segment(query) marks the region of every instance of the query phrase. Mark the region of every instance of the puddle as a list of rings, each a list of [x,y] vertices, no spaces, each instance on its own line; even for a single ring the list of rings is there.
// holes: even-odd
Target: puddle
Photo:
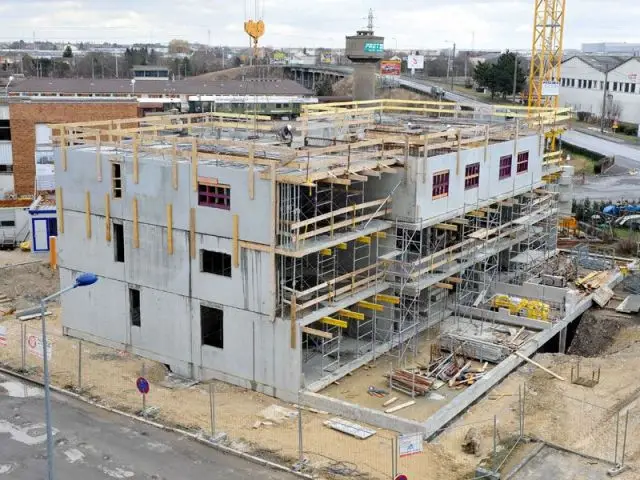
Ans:
[[[11,397],[19,398],[40,397],[44,396],[43,389],[39,387],[29,386],[20,382],[16,381],[9,381],[0,383],[0,395],[5,394]]]

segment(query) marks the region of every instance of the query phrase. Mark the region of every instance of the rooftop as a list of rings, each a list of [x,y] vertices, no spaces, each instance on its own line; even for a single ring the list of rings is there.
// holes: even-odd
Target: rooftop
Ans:
[[[311,96],[312,92],[294,81],[285,79],[263,80],[243,80],[205,81],[193,78],[173,81],[156,80],[136,80],[134,88],[136,94],[197,95],[290,95]],[[18,84],[10,85],[9,94],[130,94],[132,90],[131,79],[95,79],[73,78],[28,78]]]
[[[597,70],[603,73],[611,71],[617,68],[634,57],[630,56],[621,56],[599,55],[576,55],[569,58],[562,63],[564,63],[574,58],[578,58]]]

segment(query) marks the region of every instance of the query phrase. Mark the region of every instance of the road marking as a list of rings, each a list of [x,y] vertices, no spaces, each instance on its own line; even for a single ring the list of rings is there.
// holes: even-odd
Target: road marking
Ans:
[[[39,397],[43,396],[43,390],[39,387],[32,387],[27,385],[20,382],[9,381],[7,382],[0,383],[0,391],[5,390],[7,394],[12,397],[18,398]]]
[[[72,463],[81,462],[83,461],[85,454],[80,451],[76,449],[70,449],[64,452],[68,462],[74,464]]]
[[[102,466],[97,467],[102,470],[105,474],[113,478],[120,479],[125,479],[133,477],[135,474],[134,472],[128,471],[118,467],[112,470]]]
[[[8,433],[11,437],[12,440],[31,446],[43,443],[46,441],[46,433],[44,424],[39,424],[27,425],[25,428],[0,419],[0,433]],[[29,431],[36,430],[43,433],[39,435],[31,435]],[[59,431],[54,428],[53,432],[54,436]]]

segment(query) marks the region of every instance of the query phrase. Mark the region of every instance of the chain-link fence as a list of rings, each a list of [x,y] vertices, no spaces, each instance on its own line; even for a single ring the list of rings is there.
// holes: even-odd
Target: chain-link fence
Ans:
[[[63,336],[53,320],[48,337],[49,342],[51,383],[57,387],[75,392],[101,405],[141,416],[168,426],[183,429],[258,457],[324,478],[346,478],[393,479],[399,473],[414,479],[451,478],[451,467],[463,458],[470,470],[477,472],[478,463],[485,471],[509,472],[521,446],[532,437],[584,455],[619,465],[640,456],[640,442],[626,433],[638,428],[640,419],[633,395],[624,401],[591,401],[561,389],[547,390],[549,383],[534,382],[507,393],[491,393],[483,404],[442,430],[431,443],[423,443],[422,434],[402,435],[346,420],[327,413],[280,401],[261,394],[220,382],[200,383],[172,375],[164,365],[140,358],[127,352]],[[0,365],[39,381],[43,380],[40,320],[26,322],[4,320],[5,341],[0,342]],[[139,392],[136,383],[141,376],[148,381],[149,389],[145,396]]]

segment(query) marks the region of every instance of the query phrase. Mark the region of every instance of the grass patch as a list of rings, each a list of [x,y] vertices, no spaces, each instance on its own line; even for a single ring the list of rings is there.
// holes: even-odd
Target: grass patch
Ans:
[[[591,158],[581,154],[575,153],[569,153],[571,160],[567,164],[574,167],[576,175],[595,175],[595,169],[596,161]]]

